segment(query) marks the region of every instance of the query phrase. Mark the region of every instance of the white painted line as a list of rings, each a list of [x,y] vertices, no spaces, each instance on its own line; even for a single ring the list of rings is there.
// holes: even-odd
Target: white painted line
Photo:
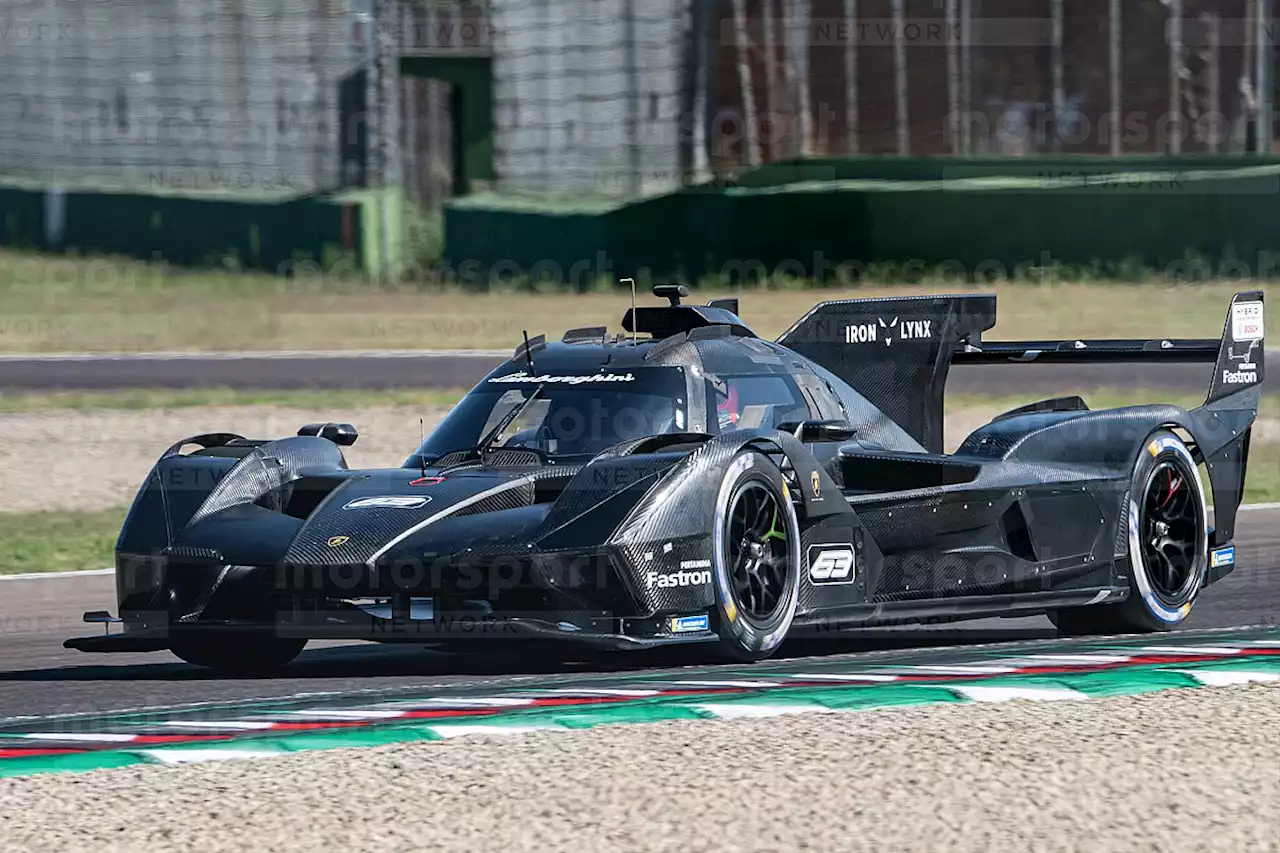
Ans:
[[[954,666],[934,665],[910,665],[899,668],[904,670],[934,674],[978,675],[987,674],[1007,674],[1017,672],[1016,667],[1006,666],[987,666],[975,665],[971,666],[961,665]]]
[[[677,680],[670,683],[684,686],[705,687],[715,688],[719,687],[732,688],[765,688],[782,686],[776,682],[758,681],[682,680]]]
[[[115,571],[114,567],[104,569],[84,570],[42,573],[28,573],[0,575],[0,582],[7,581],[41,580],[67,578],[112,575]]]
[[[15,736],[26,739],[77,742],[85,742],[118,743],[133,742],[138,735],[130,734],[103,733],[101,734],[46,732],[38,733],[23,733]]]
[[[313,709],[287,712],[289,716],[297,716],[315,719],[350,720],[379,719],[392,719],[399,718],[410,712],[406,709],[397,711],[391,710],[377,710],[371,709],[357,710],[349,709],[335,710]]]
[[[1207,686],[1219,687],[1246,684],[1256,682],[1271,682],[1280,680],[1280,674],[1261,672],[1223,670],[1174,670],[1181,674],[1189,676]]]
[[[838,674],[816,673],[796,673],[786,677],[790,679],[806,681],[824,681],[856,683],[861,682],[890,682],[900,680],[900,676],[880,674]]]
[[[976,702],[999,702],[1020,700],[1043,701],[1084,700],[1089,698],[1086,694],[1069,688],[1046,688],[987,686],[967,686],[949,686],[948,689],[959,693]]]
[[[1263,640],[1255,640],[1250,642],[1250,645],[1262,647],[1280,647],[1280,639],[1265,639]]]
[[[690,706],[696,710],[723,719],[754,719],[808,713],[832,712],[833,710],[817,704],[780,704],[729,702],[721,704],[702,704]]]
[[[231,361],[254,360],[365,359],[403,359],[459,357],[509,358],[513,350],[439,350],[353,349],[349,350],[242,351],[184,351],[28,353],[0,352],[0,362],[169,361]]]
[[[662,691],[654,690],[632,689],[589,689],[559,688],[558,689],[537,690],[539,696],[548,695],[559,695],[593,697],[599,696],[604,697],[627,697],[642,698],[660,695]]]
[[[1280,502],[1272,502],[1268,503],[1262,503],[1241,505],[1238,509],[1238,511],[1273,510],[1280,509]]]
[[[200,749],[185,748],[181,749],[162,749],[140,750],[139,754],[168,765],[187,764],[243,759],[279,757],[280,753],[270,751],[250,749]]]
[[[1192,646],[1150,646],[1136,648],[1132,651],[1150,655],[1190,655],[1223,656],[1236,655],[1240,653],[1240,648],[1224,647]]]
[[[456,708],[518,707],[533,704],[534,700],[525,698],[508,698],[504,697],[490,698],[462,697],[457,698],[445,697],[435,697],[409,703],[402,707],[407,710],[414,706],[444,706]]]
[[[1131,660],[1130,656],[1124,655],[1099,655],[1083,654],[1079,655],[1053,654],[1035,654],[1024,656],[1010,663],[1018,664],[1023,661],[1028,661],[1033,666],[1045,663],[1053,663],[1065,665],[1087,665],[1121,663]]]
[[[561,730],[558,726],[549,725],[505,726],[493,725],[437,724],[426,727],[439,736],[447,738],[477,735],[516,735],[548,730]]]
[[[271,728],[276,724],[271,722],[247,721],[202,721],[176,720],[163,722],[161,725],[174,728],[180,728],[239,731],[266,730]]]

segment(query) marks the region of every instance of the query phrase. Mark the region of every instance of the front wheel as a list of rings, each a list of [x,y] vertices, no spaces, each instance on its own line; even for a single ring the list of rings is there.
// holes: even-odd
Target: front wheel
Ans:
[[[1182,623],[1189,615],[1203,583],[1207,560],[1207,506],[1194,459],[1179,437],[1163,429],[1149,437],[1134,468],[1126,515],[1130,596],[1120,605],[1099,605],[1058,611],[1050,616],[1062,634],[1143,633],[1168,631]]]
[[[259,676],[272,674],[283,668],[299,655],[306,645],[306,639],[280,637],[269,631],[209,631],[175,636],[170,647],[173,654],[188,663],[213,670],[221,674],[237,676]]]
[[[796,512],[780,470],[768,457],[750,449],[739,454],[728,466],[717,497],[713,534],[713,563],[716,594],[716,624],[721,654],[738,661],[759,661],[772,655],[785,639],[794,618],[798,601],[800,550],[800,535]]]

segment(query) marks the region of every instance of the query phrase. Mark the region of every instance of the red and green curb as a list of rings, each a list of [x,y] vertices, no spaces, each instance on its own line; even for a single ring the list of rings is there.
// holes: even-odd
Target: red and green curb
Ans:
[[[497,735],[679,720],[755,718],[800,713],[832,713],[945,703],[1027,701],[1077,701],[1176,689],[1280,681],[1280,632],[1256,632],[1151,645],[1119,644],[998,655],[1002,650],[954,650],[953,656],[924,664],[872,662],[860,657],[774,664],[731,672],[721,670],[596,679],[568,686],[513,688],[485,693],[449,693],[351,704],[329,697],[272,708],[230,708],[213,716],[179,712],[152,719],[124,716],[59,721],[57,725],[0,731],[0,777],[154,764],[171,764],[277,756],[318,749],[367,747],[415,741],[434,741],[479,734]]]

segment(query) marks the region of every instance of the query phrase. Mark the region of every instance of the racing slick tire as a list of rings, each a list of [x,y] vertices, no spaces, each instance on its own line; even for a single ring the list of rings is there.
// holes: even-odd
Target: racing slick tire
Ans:
[[[254,676],[269,675],[282,669],[301,653],[307,642],[304,638],[278,637],[272,631],[221,630],[183,634],[173,637],[170,647],[171,652],[187,663],[210,669],[222,674],[240,676]]]
[[[712,622],[719,639],[719,656],[742,662],[761,661],[775,652],[785,639],[793,621],[798,603],[800,558],[800,534],[796,511],[781,470],[766,456],[751,449],[739,453],[727,467],[716,499],[713,529],[713,582],[716,602]]]
[[[1049,615],[1060,633],[1068,635],[1165,632],[1179,626],[1189,614],[1203,584],[1207,563],[1208,545],[1207,504],[1194,459],[1182,440],[1171,431],[1159,430],[1146,439],[1133,473],[1125,516],[1127,527],[1129,596],[1121,604],[1089,606],[1056,611]]]

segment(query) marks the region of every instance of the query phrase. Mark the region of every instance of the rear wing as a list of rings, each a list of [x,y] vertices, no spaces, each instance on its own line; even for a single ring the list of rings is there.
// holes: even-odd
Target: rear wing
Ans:
[[[1221,339],[1096,340],[981,342],[961,341],[952,354],[952,364],[1034,363],[1151,362],[1216,363],[1205,402],[1211,403],[1262,384],[1265,371],[1264,296],[1260,291],[1248,291],[1234,295]]]
[[[825,302],[816,306],[778,339],[778,343],[822,365],[854,388],[898,424],[930,452],[941,453],[945,383],[951,364],[1042,363],[1088,362],[1113,363],[1151,361],[1216,363],[1206,400],[1210,404],[1249,390],[1253,394],[1240,398],[1242,407],[1256,406],[1257,389],[1264,377],[1263,294],[1257,290],[1234,295],[1221,340],[1094,340],[982,342],[982,333],[996,325],[996,296],[992,294],[865,299]]]

